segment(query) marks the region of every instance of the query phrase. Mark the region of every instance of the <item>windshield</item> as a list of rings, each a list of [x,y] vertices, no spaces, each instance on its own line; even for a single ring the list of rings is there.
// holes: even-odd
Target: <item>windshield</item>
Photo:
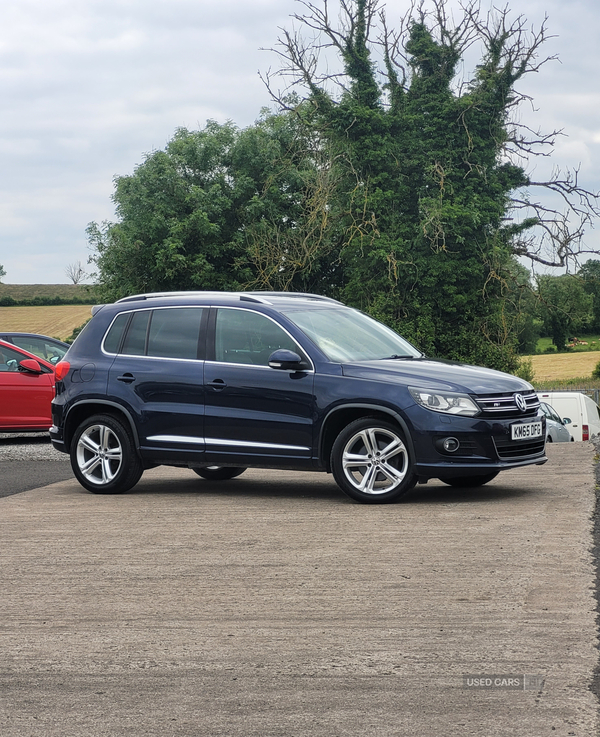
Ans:
[[[423,355],[391,329],[362,313],[350,308],[338,308],[314,309],[307,310],[293,310],[285,311],[286,316],[300,328],[321,350],[332,361],[343,363],[347,362],[386,359],[417,358]]]

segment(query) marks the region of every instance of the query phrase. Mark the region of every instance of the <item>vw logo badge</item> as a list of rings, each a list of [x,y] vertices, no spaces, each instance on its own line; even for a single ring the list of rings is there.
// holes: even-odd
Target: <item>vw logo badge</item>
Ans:
[[[518,408],[519,409],[523,412],[527,411],[527,406],[525,398],[520,394],[518,394],[518,393],[514,395],[515,402]]]

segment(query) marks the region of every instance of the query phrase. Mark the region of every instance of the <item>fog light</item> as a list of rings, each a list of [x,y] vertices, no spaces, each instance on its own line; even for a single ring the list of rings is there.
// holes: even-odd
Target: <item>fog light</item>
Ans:
[[[455,437],[444,438],[443,447],[446,452],[452,453],[458,450],[460,443]]]

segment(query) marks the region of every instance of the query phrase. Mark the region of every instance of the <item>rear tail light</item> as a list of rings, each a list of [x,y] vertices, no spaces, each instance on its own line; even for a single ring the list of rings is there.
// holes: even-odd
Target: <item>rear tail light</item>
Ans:
[[[70,369],[70,363],[67,361],[61,361],[56,365],[55,370],[55,376],[58,381],[62,380],[68,373]]]
[[[583,425],[582,426],[582,440],[584,441],[588,441],[589,439],[589,426],[585,424]]]

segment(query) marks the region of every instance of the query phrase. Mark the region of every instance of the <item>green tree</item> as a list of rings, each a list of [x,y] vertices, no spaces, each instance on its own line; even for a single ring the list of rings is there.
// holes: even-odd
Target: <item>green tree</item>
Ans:
[[[341,0],[339,22],[335,22],[327,1],[298,0],[297,22],[310,30],[312,40],[306,45],[300,32],[285,31],[276,50],[283,62],[279,74],[306,90],[311,112],[307,122],[328,143],[335,162],[339,213],[346,212],[340,257],[343,273],[341,296],[400,329],[427,352],[514,370],[518,331],[506,318],[506,304],[517,255],[556,265],[564,264],[580,250],[581,228],[597,213],[594,195],[579,189],[571,176],[550,182],[533,182],[518,159],[552,143],[552,134],[527,141],[524,129],[510,122],[522,97],[514,87],[526,74],[540,70],[539,50],[546,37],[545,27],[529,36],[522,16],[510,23],[507,9],[484,18],[476,2],[466,4],[458,24],[451,23],[444,0],[418,4],[400,23],[398,31],[390,30],[379,0]],[[580,217],[575,232],[567,229],[568,216],[544,207],[530,193],[540,187],[574,195],[578,207],[566,209]],[[472,78],[459,85],[456,74],[465,51],[477,41],[484,52]],[[319,54],[325,45],[336,50],[340,69],[332,70],[329,56],[327,69],[320,73]],[[274,97],[284,109],[293,109],[276,89],[273,76],[264,79]]]
[[[0,283],[6,274],[6,272],[3,266],[1,264],[0,267]]]
[[[88,238],[96,252],[94,259],[98,270],[96,277],[105,298],[117,298],[131,293],[175,289],[219,289],[235,287],[236,281],[232,263],[239,252],[238,243],[240,223],[236,211],[243,196],[243,185],[228,177],[231,148],[238,132],[232,124],[209,123],[203,131],[192,133],[184,129],[179,129],[164,151],[151,153],[132,175],[116,177],[114,198],[119,222],[100,225],[93,223],[88,226]]]
[[[585,331],[593,318],[593,303],[592,296],[586,293],[583,281],[577,277],[569,274],[561,276],[543,276],[538,278],[538,293],[540,301],[540,310],[546,334],[551,335],[554,343],[558,350],[564,350],[569,337],[574,337],[578,332]]]
[[[590,325],[591,330],[595,332],[600,332],[600,261],[596,260],[588,260],[581,268],[577,275],[582,278],[586,293],[592,297],[593,305],[593,319]]]
[[[253,287],[266,289],[323,290],[322,279],[331,288],[336,279],[325,236],[330,213],[327,194],[330,187],[327,166],[313,136],[294,114],[273,115],[266,111],[256,124],[240,131],[234,124],[210,122],[200,131],[178,130],[164,151],[153,152],[130,176],[116,177],[114,198],[118,222],[88,225],[88,238],[94,250],[95,276],[104,298],[115,298],[138,292],[190,289],[226,290]]]

